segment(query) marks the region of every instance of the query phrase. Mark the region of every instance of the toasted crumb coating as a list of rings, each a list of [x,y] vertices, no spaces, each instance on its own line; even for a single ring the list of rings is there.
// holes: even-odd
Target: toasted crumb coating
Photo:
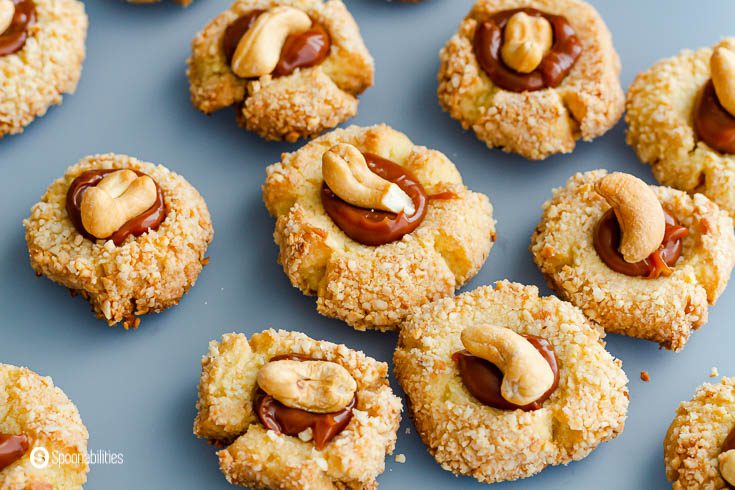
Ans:
[[[446,298],[416,309],[403,325],[394,357],[395,373],[410,402],[409,409],[418,431],[429,451],[443,468],[456,474],[471,476],[482,482],[490,483],[529,477],[552,465],[564,464],[584,458],[601,443],[613,439],[623,430],[628,404],[627,378],[620,363],[605,350],[601,330],[588,322],[580,310],[554,297],[539,297],[537,287],[501,281],[493,287],[485,286],[453,298]],[[552,344],[560,367],[559,386],[539,410],[527,412],[499,410],[479,402],[467,390],[451,357],[453,353],[464,349],[460,337],[463,328],[486,324],[507,327],[519,333],[543,337]]]
[[[270,329],[251,336],[250,343],[242,333],[224,334],[220,342],[210,342],[208,355],[202,358],[202,373],[199,386],[198,413],[194,423],[194,435],[225,447],[217,453],[222,471],[230,483],[257,488],[277,488],[287,490],[312,490],[346,488],[357,490],[377,488],[376,477],[384,471],[386,454],[393,454],[402,408],[401,399],[394,395],[387,381],[387,365],[345,346],[312,339],[301,333]],[[314,358],[338,363],[348,370],[357,383],[357,403],[351,422],[319,452],[312,442],[266,430],[259,422],[253,410],[257,371],[273,357],[292,353],[302,354]]]
[[[591,6],[579,0],[478,0],[455,34],[440,52],[440,60],[438,98],[443,108],[466,129],[471,128],[479,139],[485,142],[490,148],[498,147],[534,160],[544,159],[553,154],[571,152],[579,138],[589,141],[609,130],[621,117],[624,107],[624,95],[619,81],[620,61],[612,43],[611,35],[597,11]],[[571,71],[558,87],[529,92],[516,93],[496,87],[479,65],[474,52],[473,39],[477,25],[498,12],[521,7],[531,7],[548,13],[564,15],[575,30],[583,48],[582,53]]]
[[[698,388],[693,398],[680,404],[664,440],[664,457],[667,479],[673,483],[672,490],[710,490],[730,488],[720,476],[717,457],[726,438],[735,425],[735,379],[723,377],[719,384],[706,383]]]
[[[496,238],[491,204],[486,196],[467,189],[453,163],[442,153],[415,145],[403,134],[381,124],[368,128],[352,127],[336,130],[312,141],[294,153],[283,154],[281,162],[269,166],[263,190],[264,201],[270,213],[277,218],[274,238],[280,249],[279,260],[293,285],[308,295],[317,295],[317,311],[323,315],[340,319],[359,330],[370,329],[395,330],[411,308],[452,294],[480,270]],[[418,178],[429,195],[445,191],[453,192],[457,199],[429,200],[426,217],[418,228],[398,241],[376,247],[363,245],[347,237],[323,210],[320,194],[322,183],[321,164],[322,154],[337,143],[351,143],[362,151],[377,154],[406,168]]]
[[[702,193],[711,199],[735,219],[735,155],[720,153],[699,139],[693,127],[693,110],[701,89],[710,78],[710,58],[713,50],[708,47],[695,51],[685,50],[675,57],[659,61],[648,70],[638,75],[629,89],[626,108],[627,140],[642,161],[650,165],[657,180],[664,184],[692,193]]]
[[[106,320],[110,327],[123,320],[125,328],[138,326],[139,321],[135,316],[161,311],[177,304],[182,296],[195,282],[205,263],[205,252],[214,235],[207,205],[196,189],[182,177],[162,166],[144,162],[125,155],[105,154],[87,157],[68,168],[64,176],[52,183],[40,201],[32,207],[30,217],[24,221],[31,265],[38,274],[81,294],[89,301],[97,317]],[[90,241],[77,232],[68,216],[65,206],[66,195],[71,182],[84,171],[94,169],[119,169],[123,168],[138,170],[151,176],[162,190],[167,214],[158,229],[136,237],[130,237],[120,246],[116,247],[111,240]]]
[[[690,233],[683,240],[683,251],[670,276],[651,279],[629,276],[613,271],[600,259],[593,245],[593,232],[602,215],[609,209],[609,205],[594,189],[594,183],[608,172],[602,169],[586,173],[579,173],[570,178],[565,187],[554,190],[552,198],[544,204],[542,217],[532,237],[530,249],[549,286],[562,297],[582,309],[586,316],[609,332],[632,336],[656,342],[664,348],[677,351],[683,348],[692,330],[704,325],[707,320],[707,306],[714,303],[726,286],[735,261],[735,237],[732,219],[701,193],[690,196],[683,192],[665,187],[651,186],[661,202]]]
[[[36,11],[36,22],[29,27],[27,40],[21,50],[13,54],[0,57],[0,138],[8,134],[18,134],[37,117],[43,116],[51,105],[61,104],[62,94],[74,92],[81,74],[83,62],[85,58],[85,44],[88,22],[83,3],[76,0],[34,0]]]
[[[236,0],[232,6],[209,23],[193,40],[191,56],[188,61],[188,72],[192,102],[201,112],[210,113],[235,104],[239,124],[269,140],[284,140],[292,142],[300,138],[310,138],[348,119],[357,113],[357,96],[373,84],[374,74],[373,60],[363,42],[357,24],[341,0]],[[256,9],[267,9],[278,5],[288,5],[304,10],[317,22],[324,26],[331,38],[331,50],[327,58],[317,66],[297,70],[290,75],[277,78],[266,75],[254,80],[249,80],[237,77],[227,64],[221,44],[225,29],[239,16]]]
[[[42,377],[26,368],[0,363],[0,434],[13,435],[25,434],[29,439],[29,448],[23,457],[0,471],[0,488],[7,490],[61,489],[68,490],[82,489],[88,474],[87,453],[88,432],[81,419],[76,407],[59,388],[55,387],[50,377]],[[36,468],[31,464],[30,455],[34,448],[44,448],[49,454],[49,465],[44,468]]]

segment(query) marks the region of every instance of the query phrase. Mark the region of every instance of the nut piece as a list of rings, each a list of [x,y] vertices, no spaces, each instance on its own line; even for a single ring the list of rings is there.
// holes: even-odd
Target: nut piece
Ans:
[[[641,180],[629,174],[616,172],[607,175],[599,180],[595,186],[595,191],[604,198],[613,209],[619,223],[622,235],[619,250],[626,262],[635,263],[643,260],[659,248],[663,240],[665,231],[665,217],[663,209],[658,199],[650,186]]]
[[[330,189],[343,200],[355,206],[367,209],[376,209],[398,213],[403,212],[410,217],[416,210],[413,201],[399,186],[384,179],[370,170],[362,153],[352,145],[343,143],[334,146],[322,155],[322,171],[324,180]]]
[[[282,49],[286,39],[289,35],[303,32],[310,28],[312,23],[308,15],[303,11],[294,7],[277,6],[259,15],[254,23],[240,40],[231,61],[231,68],[237,76],[245,78],[258,77],[269,74],[274,70],[278,63]]]
[[[12,22],[15,12],[15,3],[11,0],[0,0],[0,34],[3,34],[10,26]]]
[[[548,20],[543,17],[531,16],[523,12],[518,12],[509,19],[504,30],[504,38],[501,53],[502,60],[512,69],[521,73],[529,73],[534,71],[551,48],[553,44],[553,30]]]
[[[357,386],[356,381],[345,368],[338,364],[333,362],[314,360],[301,361],[291,360],[279,360],[266,363],[259,371],[257,377],[257,382],[261,389],[286,406],[318,413],[330,413],[344,409],[353,399]]]
[[[735,117],[735,41],[731,39],[727,39],[720,42],[714,49],[710,62],[711,76],[717,96],[721,104],[728,112]]]
[[[461,334],[461,339],[464,346],[472,355],[482,358],[494,364],[503,372],[503,379],[501,387],[501,396],[509,402],[521,406],[527,405],[537,400],[552,387],[554,380],[554,373],[546,360],[536,348],[526,339],[511,329],[490,325],[480,325],[465,328]]]
[[[731,485],[735,485],[735,450],[729,450],[718,455],[719,465],[719,470],[723,479]]]
[[[103,178],[97,185],[86,190],[83,195],[80,208],[82,222],[84,229],[96,238],[107,238],[121,228],[127,221],[138,216],[152,206],[155,202],[157,195],[156,184],[150,176],[139,176],[131,170],[126,169],[110,173]]]

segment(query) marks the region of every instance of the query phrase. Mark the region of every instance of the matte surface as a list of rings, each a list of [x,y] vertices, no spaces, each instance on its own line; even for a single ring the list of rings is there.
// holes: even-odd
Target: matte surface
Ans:
[[[52,377],[77,405],[90,432],[89,449],[124,453],[124,465],[93,465],[87,489],[173,489],[230,488],[218,470],[214,449],[191,434],[201,358],[209,341],[231,331],[251,333],[270,327],[301,330],[314,337],[344,343],[385,361],[391,358],[396,339],[394,334],[360,333],[316,313],[313,299],[292,288],[276,261],[277,250],[272,240],[273,222],[262,204],[260,192],[265,166],[298,145],[268,143],[237,128],[231,109],[207,118],[189,105],[185,63],[193,35],[228,4],[230,0],[196,0],[187,10],[170,3],[148,6],[109,0],[87,1],[90,24],[87,60],[78,92],[19,135],[0,141],[0,166],[4,185],[0,197],[0,361],[25,366]],[[209,250],[211,262],[177,308],[143,319],[140,330],[111,329],[91,315],[86,301],[34,274],[29,265],[21,222],[49,184],[82,156],[99,152],[118,152],[165,165],[186,177],[205,196],[214,220],[215,238]],[[624,122],[591,144],[580,144],[573,154],[534,163],[487,148],[440,110],[435,94],[439,51],[471,6],[470,0],[427,0],[415,6],[377,0],[349,0],[349,6],[377,63],[376,85],[360,98],[360,114],[351,122],[363,125],[385,122],[407,133],[414,141],[443,151],[458,165],[468,186],[491,196],[498,222],[498,240],[483,270],[464,290],[506,279],[538,285],[548,293],[527,249],[543,201],[574,172],[602,167],[631,172],[653,183],[649,167],[640,164],[624,140]],[[716,365],[722,374],[735,374],[734,346],[735,287],[731,285],[711,311],[709,324],[694,334],[683,353],[662,352],[652,343],[610,335],[607,348],[622,361],[630,381],[631,403],[625,432],[581,462],[546,470],[534,478],[495,486],[502,489],[583,488],[611,489],[666,488],[661,442],[679,401],[689,398]],[[671,1],[595,0],[610,29],[623,64],[622,84],[627,87],[637,72],[682,49],[710,45],[732,30],[735,7],[733,0]],[[405,453],[407,462],[399,465],[389,456],[380,488],[480,488],[472,478],[456,478],[440,468],[426,451],[407,416],[403,418],[396,453]],[[641,369],[652,375],[649,384],[638,380]]]

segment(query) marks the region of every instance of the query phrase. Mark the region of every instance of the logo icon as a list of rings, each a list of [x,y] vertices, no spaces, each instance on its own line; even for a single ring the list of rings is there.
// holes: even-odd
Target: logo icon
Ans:
[[[30,462],[33,467],[37,469],[42,469],[46,468],[49,464],[50,459],[48,450],[41,446],[32,449],[30,456]]]

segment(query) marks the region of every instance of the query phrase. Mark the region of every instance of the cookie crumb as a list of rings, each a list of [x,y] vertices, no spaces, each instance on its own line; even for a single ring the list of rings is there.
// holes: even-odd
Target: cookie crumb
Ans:
[[[401,463],[401,464],[406,462],[406,458],[405,454],[400,453],[402,454],[398,454],[395,456],[395,460],[397,463]]]
[[[310,427],[299,433],[298,434],[298,438],[303,441],[306,442],[311,441],[313,438],[312,428]]]
[[[719,372],[717,367],[712,367],[710,371],[709,376],[711,378],[715,378],[719,376]]]
[[[641,371],[640,374],[640,379],[645,382],[649,382],[650,380],[650,376],[648,372],[646,371]]]

